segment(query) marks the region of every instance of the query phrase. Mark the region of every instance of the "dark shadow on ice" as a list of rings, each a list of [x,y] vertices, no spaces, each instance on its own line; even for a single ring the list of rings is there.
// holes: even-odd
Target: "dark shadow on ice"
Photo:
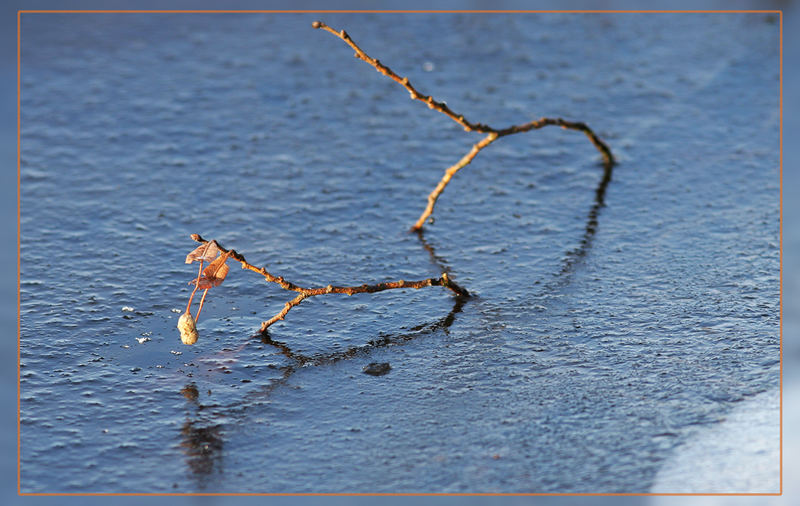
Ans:
[[[441,272],[452,273],[446,259],[436,254],[435,250],[431,244],[427,242],[424,236],[424,229],[416,229],[412,231],[417,237],[423,247],[429,255],[431,263],[435,265]]]
[[[186,420],[181,426],[180,437],[180,445],[186,458],[186,462],[190,475],[197,481],[197,485],[200,489],[204,489],[210,478],[215,472],[221,475],[223,471],[222,458],[224,444],[221,433],[223,427],[219,424],[210,424],[202,419],[200,415],[205,407],[198,402],[199,393],[195,383],[188,383],[180,392],[187,400],[190,412]]]
[[[422,336],[435,333],[440,330],[446,332],[455,320],[456,315],[460,312],[468,298],[456,296],[454,300],[454,306],[446,316],[433,322],[417,325],[406,332],[381,335],[363,345],[351,347],[345,350],[341,351],[311,355],[306,355],[295,352],[286,344],[272,339],[268,332],[254,336],[264,343],[278,348],[282,354],[294,362],[295,366],[288,366],[292,368],[326,365],[360,356],[368,355],[372,350],[393,345],[398,345]]]
[[[578,247],[567,252],[561,270],[558,275],[559,277],[573,272],[576,266],[581,259],[585,257],[590,248],[598,227],[598,216],[601,209],[604,206],[606,189],[612,178],[613,164],[607,162],[604,166],[604,173],[595,191],[595,200],[588,214],[583,236]]]

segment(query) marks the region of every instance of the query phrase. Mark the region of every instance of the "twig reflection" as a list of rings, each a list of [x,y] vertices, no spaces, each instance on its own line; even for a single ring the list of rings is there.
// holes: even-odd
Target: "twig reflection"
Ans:
[[[603,166],[603,176],[598,183],[594,193],[594,202],[589,210],[589,214],[586,217],[586,227],[584,227],[583,235],[579,246],[566,252],[564,260],[561,265],[561,269],[555,276],[555,280],[545,286],[545,290],[549,291],[569,283],[570,274],[572,274],[580,261],[584,258],[591,248],[594,237],[597,232],[598,222],[597,220],[601,210],[605,205],[606,188],[611,181],[611,177],[614,169],[614,164],[606,163]]]
[[[222,424],[205,424],[198,413],[204,408],[198,403],[199,393],[195,383],[189,383],[179,392],[186,398],[193,412],[182,425],[180,433],[181,437],[180,445],[186,457],[186,463],[192,477],[196,479],[199,488],[204,489],[213,473],[222,474],[222,459],[224,444],[221,432]]]
[[[578,247],[565,253],[567,257],[564,261],[559,276],[572,272],[577,264],[587,253],[590,248],[598,227],[598,216],[601,208],[604,207],[605,195],[607,187],[612,178],[613,168],[613,164],[609,163],[605,163],[603,176],[598,185],[595,191],[595,200],[587,216],[587,221],[582,239]]]
[[[457,295],[454,299],[454,305],[450,312],[444,317],[431,323],[421,324],[412,328],[408,332],[384,335],[370,341],[363,345],[351,347],[343,351],[310,355],[305,355],[294,351],[286,344],[272,339],[267,332],[253,337],[259,338],[261,342],[278,348],[282,354],[294,362],[295,366],[288,366],[287,369],[294,368],[325,365],[369,354],[372,350],[393,345],[398,345],[424,335],[431,334],[441,330],[446,333],[455,320],[455,316],[461,311],[468,298]]]

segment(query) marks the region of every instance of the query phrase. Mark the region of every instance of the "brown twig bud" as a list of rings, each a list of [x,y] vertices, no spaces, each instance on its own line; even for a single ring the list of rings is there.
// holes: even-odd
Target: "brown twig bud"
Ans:
[[[198,334],[195,321],[190,312],[186,311],[178,320],[177,327],[180,330],[181,340],[185,345],[192,345],[196,343],[198,339]]]

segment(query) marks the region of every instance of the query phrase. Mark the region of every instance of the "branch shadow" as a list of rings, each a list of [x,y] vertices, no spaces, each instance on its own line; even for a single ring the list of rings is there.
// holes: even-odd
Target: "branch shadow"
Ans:
[[[598,218],[600,210],[605,206],[605,196],[608,185],[612,179],[614,163],[605,163],[603,176],[599,182],[595,192],[595,197],[594,202],[587,216],[587,221],[582,239],[578,248],[571,250],[566,253],[567,257],[559,274],[562,275],[574,271],[576,265],[587,253],[591,247],[592,241],[597,231],[598,225]]]
[[[587,215],[586,222],[581,240],[578,246],[566,252],[560,270],[554,275],[552,280],[543,286],[542,293],[551,292],[564,287],[569,284],[572,275],[591,249],[593,241],[599,226],[598,218],[601,211],[605,206],[605,199],[607,188],[612,179],[615,163],[605,162],[603,166],[603,174],[594,193],[594,201]]]
[[[186,398],[190,412],[180,429],[180,446],[185,456],[185,462],[190,474],[196,482],[198,489],[203,490],[215,474],[221,476],[223,472],[223,464],[222,460],[224,445],[222,434],[222,425],[218,423],[209,423],[200,415],[205,406],[198,403],[199,393],[195,384],[191,382],[183,387],[179,392]]]
[[[292,373],[297,369],[303,367],[327,365],[361,356],[367,355],[376,349],[402,344],[416,338],[442,331],[446,333],[455,320],[457,314],[461,312],[468,299],[463,296],[454,296],[454,306],[446,316],[436,321],[418,325],[410,329],[406,332],[381,335],[363,345],[351,347],[343,351],[306,355],[294,351],[285,343],[274,340],[267,333],[255,335],[262,343],[276,347],[285,356],[295,364],[288,367]]]

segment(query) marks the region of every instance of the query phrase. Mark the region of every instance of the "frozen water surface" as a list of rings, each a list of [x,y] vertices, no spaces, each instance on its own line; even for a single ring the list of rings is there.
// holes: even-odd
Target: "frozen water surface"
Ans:
[[[647,492],[675,477],[675,461],[707,431],[751,412],[765,429],[753,452],[773,452],[779,364],[778,263],[778,18],[768,14],[324,15],[325,23],[347,30],[363,49],[470,119],[502,127],[548,115],[586,122],[606,140],[620,161],[606,187],[598,154],[581,133],[551,128],[501,139],[478,155],[448,186],[423,237],[407,233],[443,171],[480,138],[414,101],[402,89],[353,57],[341,40],[310,28],[313,15],[23,15],[22,22],[22,492]],[[461,302],[440,288],[308,299],[262,337],[253,335],[260,324],[292,296],[250,272],[233,268],[223,286],[210,291],[194,347],[182,346],[175,325],[189,295],[191,232],[213,238],[302,286],[430,278],[445,270],[477,296]],[[390,363],[390,372],[376,377],[361,372],[369,363]],[[778,459],[765,459],[757,473],[777,475]],[[777,481],[758,481],[755,492],[774,491]]]

